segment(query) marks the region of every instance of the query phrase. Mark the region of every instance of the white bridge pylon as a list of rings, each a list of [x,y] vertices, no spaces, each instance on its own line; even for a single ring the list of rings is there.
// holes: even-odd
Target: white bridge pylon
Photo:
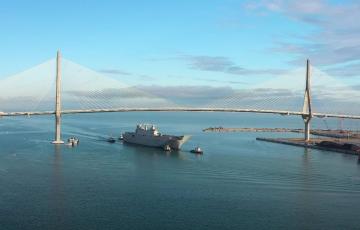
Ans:
[[[56,144],[61,144],[65,143],[61,140],[61,56],[60,51],[57,52],[56,65],[56,88],[55,107],[55,140],[51,143]]]
[[[304,98],[303,111],[303,113],[302,117],[304,121],[305,125],[304,131],[305,137],[305,141],[309,141],[310,139],[310,122],[312,118],[313,114],[312,113],[312,109],[310,85],[311,81],[310,68],[310,62],[311,61],[307,60],[306,65],[306,82]]]

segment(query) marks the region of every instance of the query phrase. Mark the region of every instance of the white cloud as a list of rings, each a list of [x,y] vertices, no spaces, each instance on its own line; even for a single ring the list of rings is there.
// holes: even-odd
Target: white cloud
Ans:
[[[246,8],[253,11],[268,11],[281,14],[289,18],[315,27],[317,29],[312,33],[302,37],[302,41],[298,43],[294,42],[283,41],[276,44],[275,51],[298,54],[297,58],[292,63],[302,63],[305,58],[310,58],[318,65],[329,65],[349,62],[350,61],[359,60],[360,54],[360,23],[360,2],[354,1],[343,3],[333,3],[329,1],[321,0],[288,1],[280,0],[269,0],[256,3],[249,3]]]
[[[218,72],[235,75],[241,75],[245,76],[250,75],[276,75],[281,74],[287,71],[283,69],[250,69],[244,68],[232,61],[230,58],[221,56],[216,56],[194,55],[182,55],[179,59],[185,60],[188,64],[190,68],[197,70],[207,71]]]

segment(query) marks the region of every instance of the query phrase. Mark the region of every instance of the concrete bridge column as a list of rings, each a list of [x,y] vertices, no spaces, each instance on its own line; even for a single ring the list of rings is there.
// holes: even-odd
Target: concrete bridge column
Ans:
[[[304,129],[304,139],[306,142],[310,141],[310,122],[312,118],[311,98],[310,81],[310,62],[308,58],[306,66],[306,83],[303,108],[303,113],[302,117],[304,121],[305,126]]]
[[[308,119],[304,119],[305,128],[304,129],[304,135],[305,133],[304,139],[306,142],[310,141],[310,122],[311,118],[306,118]]]
[[[55,140],[51,143],[56,144],[61,144],[65,143],[61,140],[61,55],[59,50],[57,53],[56,78],[56,94],[55,113]]]

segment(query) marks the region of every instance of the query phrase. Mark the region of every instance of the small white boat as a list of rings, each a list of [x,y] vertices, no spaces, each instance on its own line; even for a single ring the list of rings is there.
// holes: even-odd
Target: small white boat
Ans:
[[[167,151],[171,151],[171,147],[168,145],[164,145],[163,149],[165,150],[163,151],[169,152]]]
[[[192,150],[190,151],[191,153],[202,154],[203,152],[203,150],[199,147],[198,146],[196,147]]]
[[[68,140],[68,141],[67,145],[71,146],[75,146],[79,144],[79,139],[78,139],[74,137],[70,137]]]
[[[123,140],[123,135],[121,133],[118,139],[120,140]]]

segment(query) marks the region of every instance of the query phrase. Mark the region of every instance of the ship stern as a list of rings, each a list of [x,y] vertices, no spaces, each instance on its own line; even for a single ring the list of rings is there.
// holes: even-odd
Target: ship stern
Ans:
[[[183,135],[185,136],[181,136],[176,140],[172,140],[169,144],[171,148],[172,149],[176,150],[180,150],[182,145],[186,142],[191,138],[191,135]]]

